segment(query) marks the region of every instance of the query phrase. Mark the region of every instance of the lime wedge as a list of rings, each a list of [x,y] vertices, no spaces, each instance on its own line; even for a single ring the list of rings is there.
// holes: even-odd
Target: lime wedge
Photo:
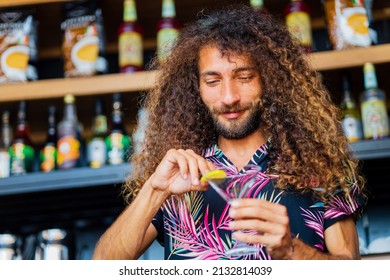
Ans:
[[[214,170],[213,170],[203,175],[200,180],[201,181],[205,182],[206,181],[210,181],[216,184],[219,184],[223,182],[227,176],[226,172],[222,170],[218,169]]]

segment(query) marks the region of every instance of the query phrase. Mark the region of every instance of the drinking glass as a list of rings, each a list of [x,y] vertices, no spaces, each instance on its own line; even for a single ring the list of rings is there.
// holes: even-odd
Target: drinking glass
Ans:
[[[244,167],[245,173],[240,173],[232,175],[228,175],[222,170],[214,170],[202,176],[210,183],[208,184],[213,188],[229,205],[233,199],[238,198],[244,198],[248,197],[248,193],[255,181],[257,175],[261,170],[259,166],[253,165],[249,165]],[[230,257],[236,257],[253,254],[258,252],[259,248],[241,241],[236,241],[232,248],[225,252],[226,255]]]

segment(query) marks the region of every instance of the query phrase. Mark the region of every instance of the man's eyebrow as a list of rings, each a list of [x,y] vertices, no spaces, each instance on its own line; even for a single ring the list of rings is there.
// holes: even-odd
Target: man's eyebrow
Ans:
[[[240,72],[247,71],[256,71],[256,67],[250,66],[242,66],[244,67],[239,67],[233,70],[234,74],[236,74]],[[201,77],[210,76],[214,76],[221,75],[221,73],[217,71],[206,71],[200,74]]]
[[[217,71],[206,71],[200,74],[202,75],[199,76],[203,77],[208,76],[213,76],[220,75],[221,73]]]
[[[239,67],[233,70],[235,71],[232,71],[236,74],[240,72],[247,71],[256,71],[256,67],[250,66],[242,66],[244,67]]]

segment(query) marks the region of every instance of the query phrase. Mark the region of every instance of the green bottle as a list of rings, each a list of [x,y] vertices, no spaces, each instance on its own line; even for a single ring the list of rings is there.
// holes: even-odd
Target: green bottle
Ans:
[[[122,118],[122,107],[121,98],[120,94],[113,94],[112,113],[112,124],[111,129],[109,134],[106,138],[107,156],[107,161],[109,165],[116,165],[121,164],[127,162],[130,155],[130,138],[125,130]]]
[[[33,171],[34,154],[34,150],[32,142],[30,138],[29,131],[29,127],[26,121],[26,101],[20,101],[19,106],[17,120],[17,127],[14,140],[9,150],[10,155],[11,167],[10,171],[11,175],[20,175],[25,174]]]

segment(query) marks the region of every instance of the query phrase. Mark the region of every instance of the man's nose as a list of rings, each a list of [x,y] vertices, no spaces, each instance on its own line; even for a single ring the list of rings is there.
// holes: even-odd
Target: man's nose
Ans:
[[[221,100],[224,104],[229,105],[236,103],[240,100],[240,95],[237,89],[232,81],[225,81],[221,89],[222,90],[221,97],[222,95],[222,100]]]

